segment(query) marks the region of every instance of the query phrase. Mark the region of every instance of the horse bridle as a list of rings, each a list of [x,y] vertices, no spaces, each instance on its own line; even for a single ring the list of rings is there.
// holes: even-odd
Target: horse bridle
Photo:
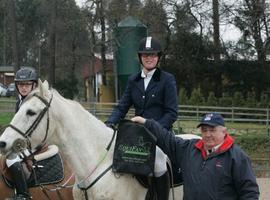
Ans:
[[[38,125],[41,121],[47,112],[47,121],[46,132],[44,137],[42,141],[36,148],[43,146],[47,138],[49,126],[49,109],[53,98],[53,94],[51,97],[49,102],[48,102],[43,98],[35,94],[33,96],[38,98],[39,100],[45,104],[45,106],[33,123],[27,130],[28,131],[24,132],[19,129],[15,126],[11,124],[10,124],[6,127],[9,127],[13,129],[25,138],[27,139],[28,143],[30,146],[29,148],[31,149],[31,143],[29,142],[29,138],[30,138],[33,132],[37,127]]]

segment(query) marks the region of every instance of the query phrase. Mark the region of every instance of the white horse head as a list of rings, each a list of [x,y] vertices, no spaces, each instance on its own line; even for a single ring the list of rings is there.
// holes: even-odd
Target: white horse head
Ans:
[[[26,141],[34,148],[46,141],[48,144],[57,144],[65,158],[69,163],[76,177],[77,184],[81,186],[87,186],[91,183],[112,164],[114,143],[108,152],[106,149],[113,135],[113,130],[105,126],[104,123],[96,118],[87,111],[78,103],[64,98],[56,91],[48,88],[48,83],[39,81],[37,88],[29,94],[12,120],[10,124],[5,130],[0,138],[0,147],[2,152],[6,154],[13,151],[17,141]],[[89,199],[118,199],[140,200],[144,199],[147,191],[137,181],[132,175],[122,175],[116,176],[110,169],[102,178],[87,191]]]

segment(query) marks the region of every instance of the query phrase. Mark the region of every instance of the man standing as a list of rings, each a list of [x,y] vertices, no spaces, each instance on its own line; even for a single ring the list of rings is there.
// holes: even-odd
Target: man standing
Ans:
[[[144,124],[157,138],[157,145],[166,153],[173,163],[181,168],[183,172],[184,190],[184,199],[187,200],[241,200],[259,200],[259,190],[254,173],[251,166],[251,162],[249,158],[237,144],[235,144],[233,138],[228,134],[222,115],[215,113],[210,113],[205,115],[204,115],[198,126],[201,129],[202,139],[186,140],[176,137],[161,127],[158,123],[153,120],[140,117],[134,117],[132,121]]]

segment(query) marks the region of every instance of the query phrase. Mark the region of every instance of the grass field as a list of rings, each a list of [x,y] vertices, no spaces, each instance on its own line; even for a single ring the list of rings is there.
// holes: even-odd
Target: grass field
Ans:
[[[4,126],[10,123],[11,120],[14,115],[13,113],[1,113],[0,116],[0,126]]]
[[[270,126],[264,124],[252,123],[239,123],[225,122],[227,128],[229,133],[233,135],[237,135],[254,134],[259,134],[268,135],[269,133]],[[182,121],[177,123],[175,123],[174,126],[175,130],[177,130],[179,126],[180,128],[181,126],[182,131],[186,133],[200,134],[199,133],[199,129],[196,128],[198,124],[198,122],[194,121]]]

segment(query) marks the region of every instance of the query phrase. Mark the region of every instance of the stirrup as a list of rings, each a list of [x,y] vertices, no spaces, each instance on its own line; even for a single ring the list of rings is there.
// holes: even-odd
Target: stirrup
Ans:
[[[14,195],[14,196],[10,198],[6,198],[5,200],[29,200],[33,199],[29,196],[24,195],[20,194],[16,195]]]

